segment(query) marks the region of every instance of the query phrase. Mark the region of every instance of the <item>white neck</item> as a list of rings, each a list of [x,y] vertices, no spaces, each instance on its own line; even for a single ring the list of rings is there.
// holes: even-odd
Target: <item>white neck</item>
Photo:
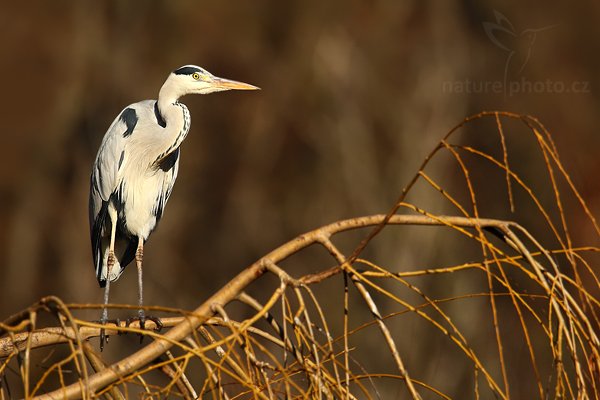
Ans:
[[[172,110],[172,106],[183,94],[180,87],[169,77],[165,82],[161,88],[159,92],[158,101],[158,105],[159,111],[168,125],[169,112]]]
[[[168,78],[160,90],[157,103],[159,113],[165,123],[164,129],[158,137],[152,138],[156,143],[159,139],[163,145],[157,147],[158,152],[155,156],[156,160],[160,159],[174,151],[184,140],[189,130],[190,122],[190,115],[185,105],[177,102],[184,93],[176,82]]]

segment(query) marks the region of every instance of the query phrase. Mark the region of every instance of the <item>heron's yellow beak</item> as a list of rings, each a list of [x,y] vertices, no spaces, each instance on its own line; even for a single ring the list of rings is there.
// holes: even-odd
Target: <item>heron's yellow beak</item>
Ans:
[[[212,82],[212,86],[221,90],[260,90],[260,88],[256,86],[245,83],[227,79],[218,77],[214,77]]]

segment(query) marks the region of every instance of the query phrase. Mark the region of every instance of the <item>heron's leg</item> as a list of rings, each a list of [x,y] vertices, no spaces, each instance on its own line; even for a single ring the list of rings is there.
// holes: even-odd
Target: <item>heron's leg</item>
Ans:
[[[138,272],[138,284],[139,290],[138,303],[139,307],[138,314],[138,318],[140,326],[140,329],[145,329],[145,321],[149,320],[153,321],[156,325],[154,329],[155,331],[159,331],[163,328],[163,324],[159,318],[154,316],[147,316],[143,308],[143,273],[142,269],[143,253],[143,248],[144,242],[143,238],[139,238],[138,245],[135,256],[136,264]],[[127,320],[127,325],[128,325],[137,318],[131,318]],[[144,336],[142,334],[140,338],[140,344],[142,341]]]
[[[111,271],[114,266],[115,262],[115,256],[114,251],[116,232],[117,221],[117,217],[116,212],[112,212],[109,210],[111,221],[111,233],[108,256],[107,257],[107,276],[105,289],[104,296],[104,306],[102,312],[101,322],[104,326],[108,320],[108,310],[107,305],[109,300],[110,286],[110,277]],[[101,327],[100,336],[100,350],[102,351],[107,340],[105,333],[105,329]]]
[[[141,235],[138,240],[138,245],[135,256],[136,263],[138,274],[138,286],[139,290],[138,301],[139,308],[138,313],[140,324],[140,328],[144,330],[145,318],[145,313],[143,309],[143,273],[142,269],[143,251],[143,247],[144,241]]]

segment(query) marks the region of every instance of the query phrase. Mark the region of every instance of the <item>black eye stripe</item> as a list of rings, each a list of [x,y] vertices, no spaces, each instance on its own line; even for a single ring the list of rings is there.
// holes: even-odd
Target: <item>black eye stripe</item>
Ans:
[[[190,75],[194,73],[202,73],[202,70],[196,67],[188,66],[184,66],[174,71],[173,73],[179,75]]]

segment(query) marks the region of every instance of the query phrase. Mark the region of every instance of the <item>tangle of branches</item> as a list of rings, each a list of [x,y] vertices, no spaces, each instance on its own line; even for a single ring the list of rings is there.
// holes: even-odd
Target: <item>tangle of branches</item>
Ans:
[[[465,119],[440,141],[386,214],[358,217],[329,224],[291,240],[250,265],[192,311],[160,307],[146,307],[162,315],[163,329],[157,332],[150,321],[142,331],[137,324],[108,324],[111,346],[123,334],[144,336],[143,346],[126,348],[113,360],[96,350],[101,325],[78,317],[82,310],[101,307],[96,304],[66,304],[57,297],[47,297],[0,323],[0,399],[16,398],[65,399],[106,397],[257,399],[332,398],[341,399],[384,398],[554,398],[600,399],[599,277],[596,261],[600,228],[566,171],[549,133],[535,118],[503,112],[484,112]],[[407,250],[420,255],[447,251],[460,258],[455,262],[414,266],[377,258],[370,249],[380,237],[405,237],[433,229],[441,245],[416,250],[395,246],[398,261]],[[518,159],[509,152],[511,130],[526,130],[535,144],[529,160],[540,164],[534,177],[519,172]],[[326,251],[330,265],[300,276],[283,265],[316,245]],[[492,127],[499,140],[496,150],[467,145],[465,130],[475,131]],[[454,181],[428,173],[430,165],[443,159],[460,177]],[[583,240],[572,236],[570,229],[575,213],[591,233]],[[349,231],[360,231],[363,239],[346,252],[339,243]],[[508,206],[509,212],[496,219],[494,201]],[[442,214],[426,204],[434,197],[446,212]],[[54,324],[39,324],[41,314],[53,316]],[[261,283],[260,295],[250,295],[253,286]],[[412,259],[414,263],[443,258]],[[128,305],[110,305],[114,308],[136,308]]]

